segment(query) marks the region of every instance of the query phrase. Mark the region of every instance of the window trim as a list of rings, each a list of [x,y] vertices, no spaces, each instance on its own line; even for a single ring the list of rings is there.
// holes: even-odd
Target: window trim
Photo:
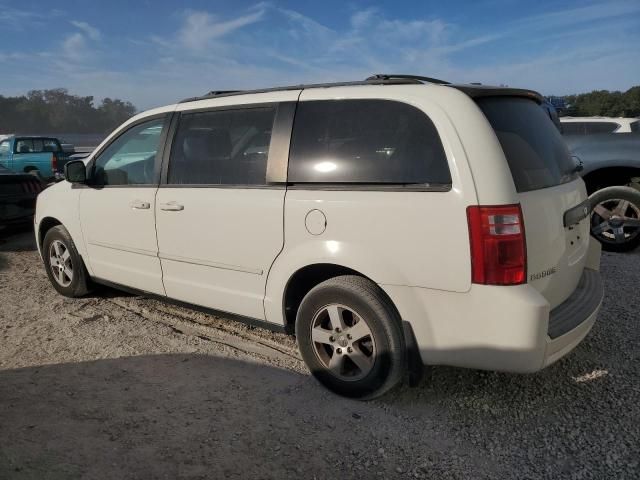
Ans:
[[[284,102],[269,102],[196,108],[184,110],[175,113],[170,126],[162,160],[159,188],[206,188],[229,189],[285,189],[288,164],[289,148],[296,105],[296,101],[286,101]],[[275,112],[268,157],[267,159],[265,184],[258,185],[253,184],[168,184],[168,173],[172,150],[180,122],[183,114],[248,110],[268,107],[275,108]]]
[[[451,182],[444,184],[388,182],[390,183],[358,182],[294,182],[290,181],[287,174],[287,188],[292,190],[327,191],[381,191],[404,192],[447,192],[452,190],[453,186],[453,178],[449,161],[449,156],[436,125],[428,114],[420,108],[406,101],[396,99],[378,98],[341,98],[341,99],[311,100],[299,101],[296,103],[321,102],[331,102],[361,100],[369,100],[395,103],[405,105],[417,110],[421,114],[432,124],[436,132],[441,143],[448,170],[451,176]],[[290,135],[290,142],[293,136],[293,129],[294,125],[292,124]]]
[[[96,190],[100,190],[106,188],[157,188],[159,184],[161,163],[166,146],[168,133],[175,114],[171,112],[165,112],[148,116],[135,121],[120,130],[109,142],[104,145],[92,155],[91,159],[86,166],[87,173],[87,184],[73,184],[71,188],[91,188]],[[108,185],[97,185],[92,182],[95,174],[95,167],[96,161],[104,152],[108,148],[121,137],[132,129],[144,124],[159,119],[165,119],[159,141],[158,148],[154,161],[154,183],[140,184]]]

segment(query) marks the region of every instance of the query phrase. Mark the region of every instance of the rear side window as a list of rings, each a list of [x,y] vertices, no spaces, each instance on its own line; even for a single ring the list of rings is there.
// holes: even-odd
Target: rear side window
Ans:
[[[31,153],[54,152],[59,153],[61,150],[58,142],[56,139],[46,138],[24,138],[22,139],[17,139],[15,149],[15,153]]]
[[[425,114],[416,108],[403,103],[383,100],[331,100],[300,102],[297,107],[291,143],[288,177],[289,183],[391,184],[451,184],[451,178],[445,153],[435,126]]]
[[[276,107],[259,107],[234,110],[216,111],[183,114],[173,143],[168,175],[168,184],[217,185],[265,185],[267,162]]]
[[[630,131],[636,133],[640,132],[640,121],[637,121],[630,123]]]
[[[584,122],[561,122],[563,134],[568,135],[584,135],[585,131]]]
[[[611,133],[618,129],[620,125],[616,123],[612,122],[585,122],[585,128],[586,134]]]
[[[525,98],[509,97],[486,97],[477,99],[478,104],[495,131],[509,165],[516,188],[519,193],[555,186],[576,179],[575,166],[564,140],[544,110],[534,101]]]

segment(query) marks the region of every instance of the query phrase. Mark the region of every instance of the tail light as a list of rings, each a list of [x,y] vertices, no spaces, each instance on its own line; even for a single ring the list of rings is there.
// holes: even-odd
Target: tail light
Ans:
[[[520,205],[505,205],[503,206],[471,206],[467,208],[467,214],[471,249],[472,283],[491,285],[514,285],[526,283],[526,245],[523,216]]]
[[[57,172],[58,162],[58,158],[56,154],[54,153],[52,154],[51,167],[53,173]]]

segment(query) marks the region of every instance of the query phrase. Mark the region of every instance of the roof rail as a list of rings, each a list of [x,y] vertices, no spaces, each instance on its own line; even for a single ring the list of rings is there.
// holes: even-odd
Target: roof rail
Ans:
[[[445,85],[450,83],[445,81],[432,78],[412,75],[398,75],[376,74],[362,81],[337,82],[331,83],[303,84],[252,90],[224,90],[212,91],[202,96],[187,98],[178,103],[183,103],[227,96],[231,96],[244,94],[265,93],[281,91],[306,89],[315,88],[324,88],[346,86],[381,85],[420,84],[426,82]]]
[[[344,86],[379,85],[408,84],[413,84],[422,83],[414,79],[375,79],[371,80],[343,82],[312,84],[303,84],[262,89],[231,91],[213,91],[203,96],[187,98],[178,103],[185,103],[200,100],[245,94],[268,93],[282,91],[307,89],[314,88],[324,88]]]
[[[446,81],[430,77],[414,75],[400,74],[375,74],[366,79],[367,81],[382,80],[402,79],[413,80],[417,80],[421,82],[425,82],[443,85],[451,84],[451,82]]]

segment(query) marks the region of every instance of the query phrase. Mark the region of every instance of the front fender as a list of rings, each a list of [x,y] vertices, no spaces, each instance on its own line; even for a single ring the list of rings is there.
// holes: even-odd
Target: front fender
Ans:
[[[46,189],[38,195],[36,211],[34,218],[34,229],[37,241],[40,237],[41,229],[44,219],[54,219],[65,227],[69,232],[80,255],[86,258],[87,254],[80,224],[78,208],[81,188],[73,188],[70,183],[64,181],[56,184]],[[91,274],[89,263],[85,262],[90,274]],[[38,248],[40,251],[41,246],[38,241]]]

